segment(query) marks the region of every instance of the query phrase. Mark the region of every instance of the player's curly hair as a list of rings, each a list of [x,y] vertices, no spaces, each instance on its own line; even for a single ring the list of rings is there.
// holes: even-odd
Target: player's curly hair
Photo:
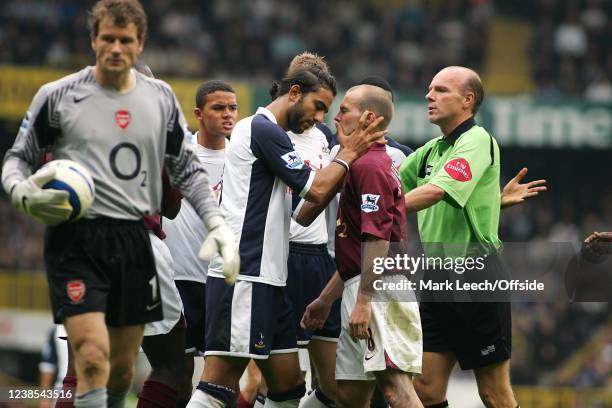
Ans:
[[[334,97],[337,93],[337,86],[335,77],[326,71],[315,67],[308,69],[300,69],[289,74],[284,78],[279,81],[274,81],[269,91],[270,96],[273,100],[289,92],[289,91],[293,85],[299,85],[302,93],[305,94],[318,91],[322,87],[329,89],[333,93]]]
[[[116,25],[123,27],[127,26],[131,21],[137,26],[137,35],[140,42],[146,39],[148,27],[147,22],[147,17],[143,7],[138,0],[99,0],[88,13],[88,23],[91,37],[94,38],[98,35],[100,22],[106,17],[110,17]]]
[[[332,74],[328,65],[324,60],[324,57],[312,52],[304,52],[295,56],[290,63],[287,72],[287,76],[297,71],[302,69],[308,70],[312,68],[317,68],[329,74]]]

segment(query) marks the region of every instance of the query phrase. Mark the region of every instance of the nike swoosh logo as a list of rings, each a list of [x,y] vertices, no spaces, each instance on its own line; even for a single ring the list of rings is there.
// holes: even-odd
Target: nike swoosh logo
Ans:
[[[158,302],[152,305],[147,305],[146,308],[147,311],[150,311],[158,307],[161,303],[162,302]]]
[[[24,196],[22,198],[22,208],[26,211],[27,211],[26,202],[27,202],[27,198],[28,197]]]
[[[369,356],[370,357],[366,356],[364,357],[366,361],[368,361],[374,357],[374,355],[373,355]]]
[[[78,103],[91,96],[91,94],[87,95],[86,95],[79,98],[80,97],[74,96],[73,100],[75,102],[73,103]]]

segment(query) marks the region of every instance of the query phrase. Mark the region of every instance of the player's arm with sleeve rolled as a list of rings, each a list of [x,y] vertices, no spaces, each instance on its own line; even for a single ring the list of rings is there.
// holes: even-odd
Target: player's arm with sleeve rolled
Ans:
[[[386,134],[388,130],[376,131],[377,126],[385,119],[380,115],[366,127],[366,119],[369,112],[365,111],[362,115],[356,130],[349,138],[343,135],[341,127],[337,127],[339,141],[343,143],[342,148],[337,155],[328,166],[318,171],[307,193],[303,196],[304,200],[298,207],[293,216],[298,223],[304,226],[309,226],[325,208],[330,201],[341,188],[345,176],[353,162],[368,150],[372,144]]]
[[[223,258],[223,272],[228,283],[233,284],[239,271],[239,255],[237,242],[233,232],[225,222],[210,186],[208,176],[204,167],[197,158],[194,144],[187,141],[186,136],[189,132],[183,115],[174,97],[168,125],[165,154],[165,164],[171,185],[179,190],[192,206],[203,221],[209,233],[200,250],[198,257],[209,260],[218,252]]]
[[[362,261],[360,283],[355,306],[351,314],[349,325],[350,335],[355,339],[364,339],[369,338],[368,327],[371,317],[371,303],[374,290],[374,281],[379,278],[373,271],[374,260],[377,258],[385,258],[389,252],[389,241],[366,233],[364,235]]]
[[[361,235],[363,250],[361,261],[361,269],[360,282],[355,306],[350,316],[349,327],[350,335],[355,339],[365,339],[369,337],[368,328],[371,317],[371,303],[374,290],[374,282],[378,277],[372,269],[376,258],[382,259],[388,256],[389,250],[389,243],[393,226],[393,217],[390,209],[394,205],[393,200],[394,192],[380,166],[362,166],[352,177],[353,185],[359,198],[376,192],[379,196],[376,210],[367,212],[362,210],[360,214],[361,222]]]
[[[68,192],[52,189],[42,189],[42,186],[55,177],[55,171],[49,167],[44,170],[33,175],[33,171],[39,166],[46,149],[50,147],[61,132],[59,128],[52,125],[50,119],[50,97],[44,85],[36,94],[22,122],[13,146],[6,153],[2,168],[2,183],[3,187],[10,197],[13,206],[19,211],[29,215],[39,222],[51,225],[58,224],[67,220],[73,210],[67,204]]]

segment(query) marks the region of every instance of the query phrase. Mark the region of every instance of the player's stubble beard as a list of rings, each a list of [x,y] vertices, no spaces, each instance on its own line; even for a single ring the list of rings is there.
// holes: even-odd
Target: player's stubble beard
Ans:
[[[304,107],[303,106],[303,101],[304,97],[303,94],[298,102],[297,102],[287,110],[287,125],[290,131],[297,134],[301,134],[305,129],[302,128],[301,125],[304,121],[305,116],[306,116]]]

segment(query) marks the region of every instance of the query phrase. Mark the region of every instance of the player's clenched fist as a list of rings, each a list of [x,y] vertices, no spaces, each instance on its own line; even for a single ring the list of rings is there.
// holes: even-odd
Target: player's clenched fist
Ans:
[[[223,261],[223,273],[225,277],[225,281],[229,284],[234,284],[240,269],[240,257],[236,239],[234,233],[225,222],[223,218],[219,216],[209,218],[207,228],[209,232],[207,237],[203,243],[198,255],[201,260],[209,261],[217,253],[221,254]]]
[[[54,178],[56,173],[55,169],[48,167],[42,169],[24,180],[15,183],[10,189],[10,194],[12,205],[19,211],[29,215],[39,222],[49,225],[55,225],[68,220],[72,210],[67,200],[69,196],[68,192],[54,189],[44,189],[41,187]]]

